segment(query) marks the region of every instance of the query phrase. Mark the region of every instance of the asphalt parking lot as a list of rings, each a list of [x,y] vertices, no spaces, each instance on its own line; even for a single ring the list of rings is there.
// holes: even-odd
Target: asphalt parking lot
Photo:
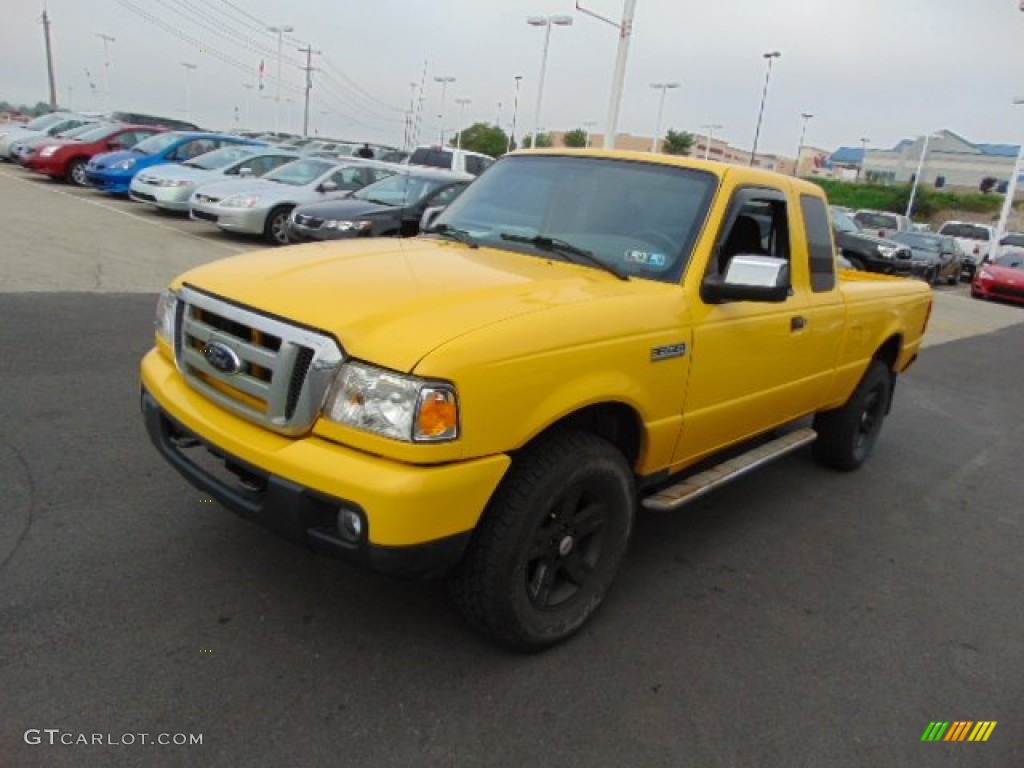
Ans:
[[[1019,462],[1024,433],[1018,400],[1024,373],[1024,309],[972,301],[963,286],[939,290],[927,350],[898,387],[895,405],[870,464],[852,475],[823,471],[800,452],[735,483],[680,514],[641,516],[629,557],[606,605],[576,640],[541,655],[521,658],[496,650],[465,629],[439,585],[392,581],[304,551],[216,507],[163,463],[149,444],[138,414],[137,364],[151,342],[154,294],[178,271],[258,244],[0,165],[0,383],[0,764],[16,766],[300,766],[1007,766],[1024,764],[1024,603],[1021,598],[1024,533]],[[47,744],[45,729],[75,735],[202,734],[202,744]],[[998,721],[986,743],[921,743],[922,732],[934,720]],[[25,743],[28,730],[41,731],[41,744]]]

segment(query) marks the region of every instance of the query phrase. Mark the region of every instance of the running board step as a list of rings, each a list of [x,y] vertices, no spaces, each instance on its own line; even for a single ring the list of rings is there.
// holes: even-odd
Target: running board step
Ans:
[[[655,511],[673,511],[717,488],[755,469],[814,441],[818,435],[812,428],[801,428],[757,447],[747,452],[683,480],[643,499],[642,507]]]

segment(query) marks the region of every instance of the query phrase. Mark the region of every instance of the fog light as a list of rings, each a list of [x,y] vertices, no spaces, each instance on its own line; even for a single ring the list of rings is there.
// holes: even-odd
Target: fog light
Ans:
[[[361,538],[363,527],[363,523],[361,517],[354,511],[347,509],[341,509],[338,514],[337,525],[339,531],[343,538],[352,541],[356,541]]]

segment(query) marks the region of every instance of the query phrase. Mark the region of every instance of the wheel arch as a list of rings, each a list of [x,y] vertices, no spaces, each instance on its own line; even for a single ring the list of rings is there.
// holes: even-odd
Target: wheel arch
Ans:
[[[642,451],[645,433],[643,420],[639,412],[628,404],[617,401],[605,401],[584,406],[564,415],[535,434],[522,446],[512,453],[514,458],[515,454],[554,432],[563,429],[573,429],[590,432],[608,441],[622,453],[630,467],[635,471]]]

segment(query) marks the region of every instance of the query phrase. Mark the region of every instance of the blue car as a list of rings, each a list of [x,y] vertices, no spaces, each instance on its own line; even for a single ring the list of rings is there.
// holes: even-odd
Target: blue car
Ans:
[[[128,194],[131,182],[136,173],[143,169],[162,164],[182,162],[230,144],[240,144],[259,145],[264,143],[238,136],[215,133],[175,131],[157,134],[140,142],[128,150],[105,153],[94,156],[86,166],[85,174],[88,185],[113,194]]]

